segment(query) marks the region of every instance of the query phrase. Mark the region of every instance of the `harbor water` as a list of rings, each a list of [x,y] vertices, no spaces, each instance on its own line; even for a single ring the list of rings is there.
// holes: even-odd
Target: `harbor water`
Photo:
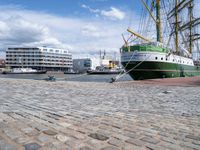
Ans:
[[[111,80],[111,78],[115,78],[117,75],[118,74],[106,75],[96,75],[78,74],[72,74],[54,73],[48,73],[46,74],[5,74],[0,74],[0,78],[8,78],[25,79],[42,80],[43,80],[49,77],[47,76],[53,76],[57,79],[55,80],[64,81],[70,81],[87,82],[110,82]],[[129,75],[125,75],[118,80],[119,81],[127,81],[132,80],[130,76]]]

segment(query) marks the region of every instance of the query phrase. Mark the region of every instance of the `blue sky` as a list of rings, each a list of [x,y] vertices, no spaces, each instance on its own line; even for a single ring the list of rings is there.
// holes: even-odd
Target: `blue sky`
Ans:
[[[6,50],[7,47],[24,46],[46,46],[67,49],[71,52],[74,58],[90,56],[99,57],[99,50],[105,50],[109,53],[112,54],[116,52],[119,54],[119,49],[124,43],[121,35],[124,34],[128,38],[127,28],[130,27],[136,32],[138,28],[140,19],[140,11],[142,7],[140,0],[0,0],[0,11],[1,9],[0,18],[0,57],[5,57],[5,52],[1,52]],[[196,9],[196,13],[200,13],[198,11],[200,3],[196,0],[195,1],[197,5]],[[151,25],[147,24],[143,25],[147,27]],[[149,32],[153,32],[151,29]]]
[[[67,49],[76,57],[93,56],[99,54],[99,50],[105,50],[111,53],[118,52],[119,54],[119,49],[123,43],[121,34],[125,32],[130,23],[130,18],[132,17],[137,20],[134,21],[135,27],[138,23],[137,19],[141,6],[138,0],[58,0],[1,0],[0,3],[0,41],[1,39],[0,48],[4,50],[8,47],[19,46],[47,46]]]
[[[95,9],[109,9],[111,6],[122,9],[132,9],[139,10],[138,7],[140,5],[138,0],[58,0],[60,1],[56,0],[1,0],[0,3],[0,5],[18,5],[26,9],[28,9],[38,11],[44,11],[49,13],[53,13],[59,15],[64,15],[72,16],[82,14],[87,14],[87,12],[82,9],[81,6],[83,4],[87,5],[94,8]]]

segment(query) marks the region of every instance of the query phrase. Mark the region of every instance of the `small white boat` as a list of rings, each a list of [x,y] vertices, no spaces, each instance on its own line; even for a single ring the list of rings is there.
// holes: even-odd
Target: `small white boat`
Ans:
[[[87,74],[92,75],[96,75],[105,74],[103,75],[108,74],[119,74],[124,72],[124,70],[120,68],[114,68],[110,69],[106,68],[102,68],[100,69],[93,70],[89,70],[88,69]]]
[[[48,71],[44,70],[38,70],[30,68],[13,68],[12,70],[8,71],[1,72],[4,74],[44,74]]]

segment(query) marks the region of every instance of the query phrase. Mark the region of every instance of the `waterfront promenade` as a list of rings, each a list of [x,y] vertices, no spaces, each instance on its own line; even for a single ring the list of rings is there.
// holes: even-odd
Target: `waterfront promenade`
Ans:
[[[20,149],[34,150],[38,149],[45,150],[131,150],[200,150],[200,85],[188,85],[174,86],[163,84],[157,85],[152,82],[145,83],[139,82],[117,82],[112,84],[108,83],[58,81],[52,82],[33,80],[12,79],[4,79],[0,78],[0,150],[9,150]]]

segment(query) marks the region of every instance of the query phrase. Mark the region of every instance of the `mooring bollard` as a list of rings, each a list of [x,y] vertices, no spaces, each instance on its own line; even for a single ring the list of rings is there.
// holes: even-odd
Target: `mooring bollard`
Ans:
[[[116,78],[111,78],[111,79],[110,83],[114,83],[116,80]]]

